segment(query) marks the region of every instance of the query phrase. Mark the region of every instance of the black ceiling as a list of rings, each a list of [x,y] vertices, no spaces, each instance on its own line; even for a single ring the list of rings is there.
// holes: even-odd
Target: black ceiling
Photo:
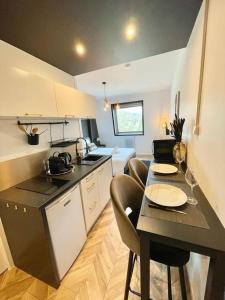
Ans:
[[[185,47],[188,40],[201,4],[202,0],[79,0],[0,0],[0,38],[5,41],[53,65],[71,74],[76,75],[90,71],[150,56]],[[137,20],[139,30],[137,39],[132,42],[127,42],[124,37],[123,30],[130,16]],[[81,58],[77,56],[74,50],[74,45],[77,40],[81,40],[86,46],[88,52],[85,57]]]

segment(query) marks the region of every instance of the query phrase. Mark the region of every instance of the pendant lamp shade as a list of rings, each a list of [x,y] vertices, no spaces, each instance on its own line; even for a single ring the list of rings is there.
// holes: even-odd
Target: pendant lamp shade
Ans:
[[[103,108],[105,112],[107,112],[110,106],[108,98],[106,96],[106,82],[102,82],[104,89],[104,95]]]

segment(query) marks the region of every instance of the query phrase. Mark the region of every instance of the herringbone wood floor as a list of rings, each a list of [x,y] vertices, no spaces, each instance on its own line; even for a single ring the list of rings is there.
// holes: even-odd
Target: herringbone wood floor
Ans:
[[[109,204],[105,209],[97,222],[89,234],[88,239],[81,253],[63,280],[58,290],[56,290],[16,268],[14,268],[0,276],[0,299],[3,300],[89,300],[123,300],[128,254],[128,250],[122,243],[117,228],[111,205]],[[155,300],[162,300],[167,299],[167,278],[165,266],[151,262],[151,297]],[[173,300],[181,300],[180,289],[177,270],[173,270],[172,274],[173,288]],[[132,282],[132,287],[139,291],[139,263],[137,263],[134,272]],[[130,294],[129,300],[136,300],[141,298]]]

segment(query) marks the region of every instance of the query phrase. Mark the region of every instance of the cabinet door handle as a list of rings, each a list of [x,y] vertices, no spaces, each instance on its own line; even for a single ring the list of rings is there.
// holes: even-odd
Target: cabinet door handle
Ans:
[[[75,115],[66,114],[65,116],[66,118],[69,117],[75,118]]]
[[[94,182],[89,188],[87,188],[88,193],[89,192],[94,188],[95,184]]]
[[[104,168],[101,169],[97,172],[100,174],[102,174],[104,170]]]
[[[66,207],[70,202],[71,204],[71,200],[69,200],[64,203],[64,207]]]
[[[86,182],[88,182],[93,178],[94,174],[95,173],[92,174],[86,178]]]
[[[67,197],[72,194],[74,190],[78,187],[78,184],[76,185],[63,195],[62,198],[58,199],[60,200],[56,202],[58,203],[60,203],[64,202]]]
[[[26,113],[23,115],[28,116],[35,116],[42,117],[42,114],[37,114],[39,113],[35,114],[37,113]]]
[[[94,201],[94,203],[92,207],[89,207],[89,209],[92,213],[93,211],[96,207],[97,201]]]

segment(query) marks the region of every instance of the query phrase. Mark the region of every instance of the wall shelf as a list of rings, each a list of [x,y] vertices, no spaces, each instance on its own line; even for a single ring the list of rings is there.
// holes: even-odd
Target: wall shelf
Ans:
[[[61,124],[68,125],[69,123],[69,122],[65,120],[66,121],[51,122],[22,122],[18,120],[17,123],[17,125],[56,125]]]
[[[76,144],[77,142],[76,140],[66,139],[61,139],[63,140],[53,141],[50,142],[50,146],[51,148],[58,147],[62,148],[70,146]]]

